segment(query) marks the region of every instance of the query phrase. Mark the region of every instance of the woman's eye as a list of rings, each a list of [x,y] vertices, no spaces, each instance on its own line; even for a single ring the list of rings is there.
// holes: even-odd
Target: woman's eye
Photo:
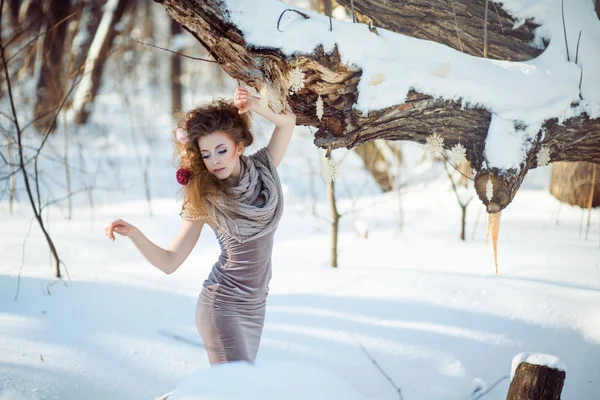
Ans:
[[[226,149],[218,151],[218,154],[223,154],[227,152],[227,150]]]
[[[202,158],[204,159],[208,159],[210,156],[208,153],[207,155],[203,155]]]

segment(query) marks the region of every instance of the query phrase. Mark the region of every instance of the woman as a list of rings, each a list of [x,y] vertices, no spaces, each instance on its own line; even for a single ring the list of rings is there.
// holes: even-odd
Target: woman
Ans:
[[[266,301],[271,273],[271,258],[274,234],[283,210],[282,190],[276,168],[282,160],[294,129],[296,117],[289,109],[277,115],[268,107],[262,108],[258,99],[251,96],[245,88],[237,88],[233,103],[218,100],[190,111],[175,132],[177,149],[181,164],[176,177],[184,187],[183,223],[180,232],[168,249],[161,248],[148,239],[134,226],[120,219],[112,222],[105,230],[108,237],[114,241],[116,233],[130,238],[134,245],[153,266],[168,274],[173,273],[185,261],[197,242],[204,225],[209,225],[216,233],[222,252],[205,282],[199,296],[196,313],[196,325],[207,350],[210,363],[214,364],[241,360],[253,362],[256,357],[263,329]],[[243,155],[244,148],[253,142],[248,114],[249,109],[273,122],[275,129],[267,146],[248,157]]]

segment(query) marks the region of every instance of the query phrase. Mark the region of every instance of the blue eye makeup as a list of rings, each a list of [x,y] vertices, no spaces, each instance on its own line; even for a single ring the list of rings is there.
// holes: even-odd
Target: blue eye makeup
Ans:
[[[217,153],[220,154],[225,154],[227,151],[227,149],[221,149],[223,150],[218,150]],[[203,159],[207,159],[210,158],[210,154],[206,154],[202,156]]]

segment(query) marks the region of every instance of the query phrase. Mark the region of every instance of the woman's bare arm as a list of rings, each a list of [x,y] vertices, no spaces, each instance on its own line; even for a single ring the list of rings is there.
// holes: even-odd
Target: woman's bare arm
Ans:
[[[167,274],[170,274],[176,271],[188,257],[198,240],[203,227],[205,224],[205,220],[191,221],[183,221],[182,226],[178,234],[167,250],[156,245],[150,240],[136,227],[122,220],[115,220],[105,229],[107,236],[114,241],[115,239],[114,232],[129,238],[140,252],[153,266]]]
[[[267,149],[276,167],[280,164],[289,144],[295,127],[296,119],[296,115],[290,110],[286,109],[281,113],[278,114],[272,111],[270,107],[261,107],[259,99],[251,96],[247,89],[241,87],[236,90],[234,98],[234,105],[239,108],[241,113],[251,110],[264,117],[275,125],[271,138],[267,146]]]

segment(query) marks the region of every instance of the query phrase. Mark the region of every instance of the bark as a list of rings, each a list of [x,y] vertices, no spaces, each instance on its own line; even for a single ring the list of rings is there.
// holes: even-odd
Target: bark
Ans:
[[[18,28],[19,24],[18,20],[19,14],[19,5],[20,1],[18,0],[8,0],[7,3],[8,18],[9,22],[14,31]]]
[[[182,73],[182,63],[181,56],[172,53],[170,57],[171,61],[170,79],[171,85],[171,105],[172,113],[174,114],[182,110],[182,87],[180,78]],[[175,37],[183,32],[180,24],[176,20],[171,20],[171,38]]]
[[[413,37],[442,43],[471,55],[484,57],[484,22],[486,1],[470,0],[412,0],[408,2],[401,0],[337,0],[339,4],[351,10],[352,3],[360,21],[371,22],[375,26]],[[487,28],[488,40],[488,58],[516,61],[528,60],[536,57],[544,50],[530,46],[534,38],[534,31],[538,26],[529,20],[515,29],[516,20],[499,5],[494,3],[489,8]]]
[[[335,191],[335,181],[331,180],[327,186],[327,193],[331,211],[331,229],[332,227],[331,236],[331,268],[338,268],[338,247],[339,227],[339,223],[341,216],[338,211],[337,206]]]
[[[44,16],[43,5],[44,1],[25,0],[21,5],[19,12],[19,26],[26,31],[27,34],[23,34],[19,40],[15,41],[15,48],[19,48],[23,44],[30,40],[41,31],[42,23]],[[18,74],[18,78],[22,78],[24,76],[33,76],[35,63],[37,54],[37,46],[34,43],[23,50],[23,64]]]
[[[378,148],[374,141],[368,142],[354,148],[354,150],[361,158],[365,167],[375,180],[383,192],[388,192],[392,190],[392,183],[390,179],[389,170],[390,166],[386,159]]]
[[[318,126],[314,143],[321,148],[351,148],[375,139],[408,140],[423,144],[434,130],[444,138],[444,146],[448,149],[460,140],[474,169],[478,171],[475,177],[475,188],[479,198],[487,207],[488,212],[498,212],[509,204],[518,190],[528,170],[537,166],[536,154],[543,144],[550,150],[550,161],[577,161],[600,162],[600,119],[590,119],[586,114],[564,121],[559,125],[556,119],[547,121],[532,143],[526,159],[518,169],[508,170],[487,169],[483,153],[485,141],[491,118],[489,110],[465,106],[459,102],[437,99],[425,93],[409,92],[404,103],[364,115],[353,109],[358,96],[357,86],[361,78],[361,69],[341,64],[337,48],[326,54],[320,45],[311,54],[298,54],[288,57],[275,48],[255,48],[247,45],[241,32],[229,22],[217,0],[198,2],[190,0],[154,0],[164,6],[169,14],[195,36],[229,75],[259,90],[266,84],[272,89],[276,97],[271,103],[273,110],[278,113],[286,100],[297,116],[297,124]],[[540,53],[528,45],[534,25],[523,24],[522,31],[505,29],[504,35],[497,19],[490,18],[489,35],[490,57],[498,57],[498,53],[510,59],[528,59]],[[479,4],[458,0],[432,7],[427,3],[416,0],[409,4],[420,4],[423,15],[436,15],[439,20],[442,9],[449,21],[453,21],[452,3],[459,19],[462,12],[480,22],[459,22],[459,28],[471,34],[474,50],[470,50],[470,41],[466,40],[462,45],[477,56],[477,47],[482,55],[484,3]],[[416,15],[408,14],[402,18],[401,11],[409,7],[406,2],[392,1],[383,2],[354,0],[354,5],[360,13],[360,4],[395,5],[399,11],[389,21],[390,27],[400,32],[403,26],[417,23]],[[287,99],[287,71],[297,66],[305,73],[305,88]],[[432,29],[435,35],[428,38],[441,43],[452,44],[449,29]],[[485,186],[489,176],[494,184],[494,195],[491,202],[486,199]],[[324,116],[320,121],[316,115],[316,102],[319,94],[324,102]],[[510,20],[505,12],[496,5],[500,19]],[[368,16],[384,18],[386,13],[375,10]],[[427,29],[416,26],[410,29],[423,34]],[[498,47],[507,47],[506,53],[499,53]],[[475,38],[480,38],[479,44],[475,47]]]
[[[128,5],[133,4],[125,0],[109,0],[106,5],[105,10],[100,23],[90,47],[86,60],[83,74],[84,78],[78,87],[75,97],[73,108],[76,124],[85,124],[90,116],[93,102],[99,88],[106,58],[109,56],[113,41],[118,32],[114,27],[121,19]]]
[[[560,400],[560,395],[562,391],[566,374],[564,371],[547,367],[548,366],[535,365],[523,362],[517,368],[515,375],[510,385],[507,400]]]
[[[577,162],[573,163],[567,162],[559,162],[552,165],[552,172],[550,184],[550,193],[559,200],[565,203],[583,208],[596,207],[600,206],[600,174],[596,174],[594,178],[594,170],[598,168],[598,164],[583,162]]]
[[[83,38],[82,42],[75,44],[72,48],[74,55],[74,59],[72,67],[76,70],[81,69],[86,59],[93,39],[97,31],[102,15],[102,8],[105,1],[96,1],[88,1],[83,4],[82,11],[81,21],[79,29],[83,34],[79,37]]]
[[[38,132],[54,131],[56,124],[57,108],[65,94],[65,73],[63,65],[63,59],[68,22],[60,22],[71,13],[70,0],[51,0],[45,19],[45,28],[46,32],[43,37],[42,50],[42,62],[40,66],[39,77],[36,87],[36,98],[33,110],[34,125]]]

